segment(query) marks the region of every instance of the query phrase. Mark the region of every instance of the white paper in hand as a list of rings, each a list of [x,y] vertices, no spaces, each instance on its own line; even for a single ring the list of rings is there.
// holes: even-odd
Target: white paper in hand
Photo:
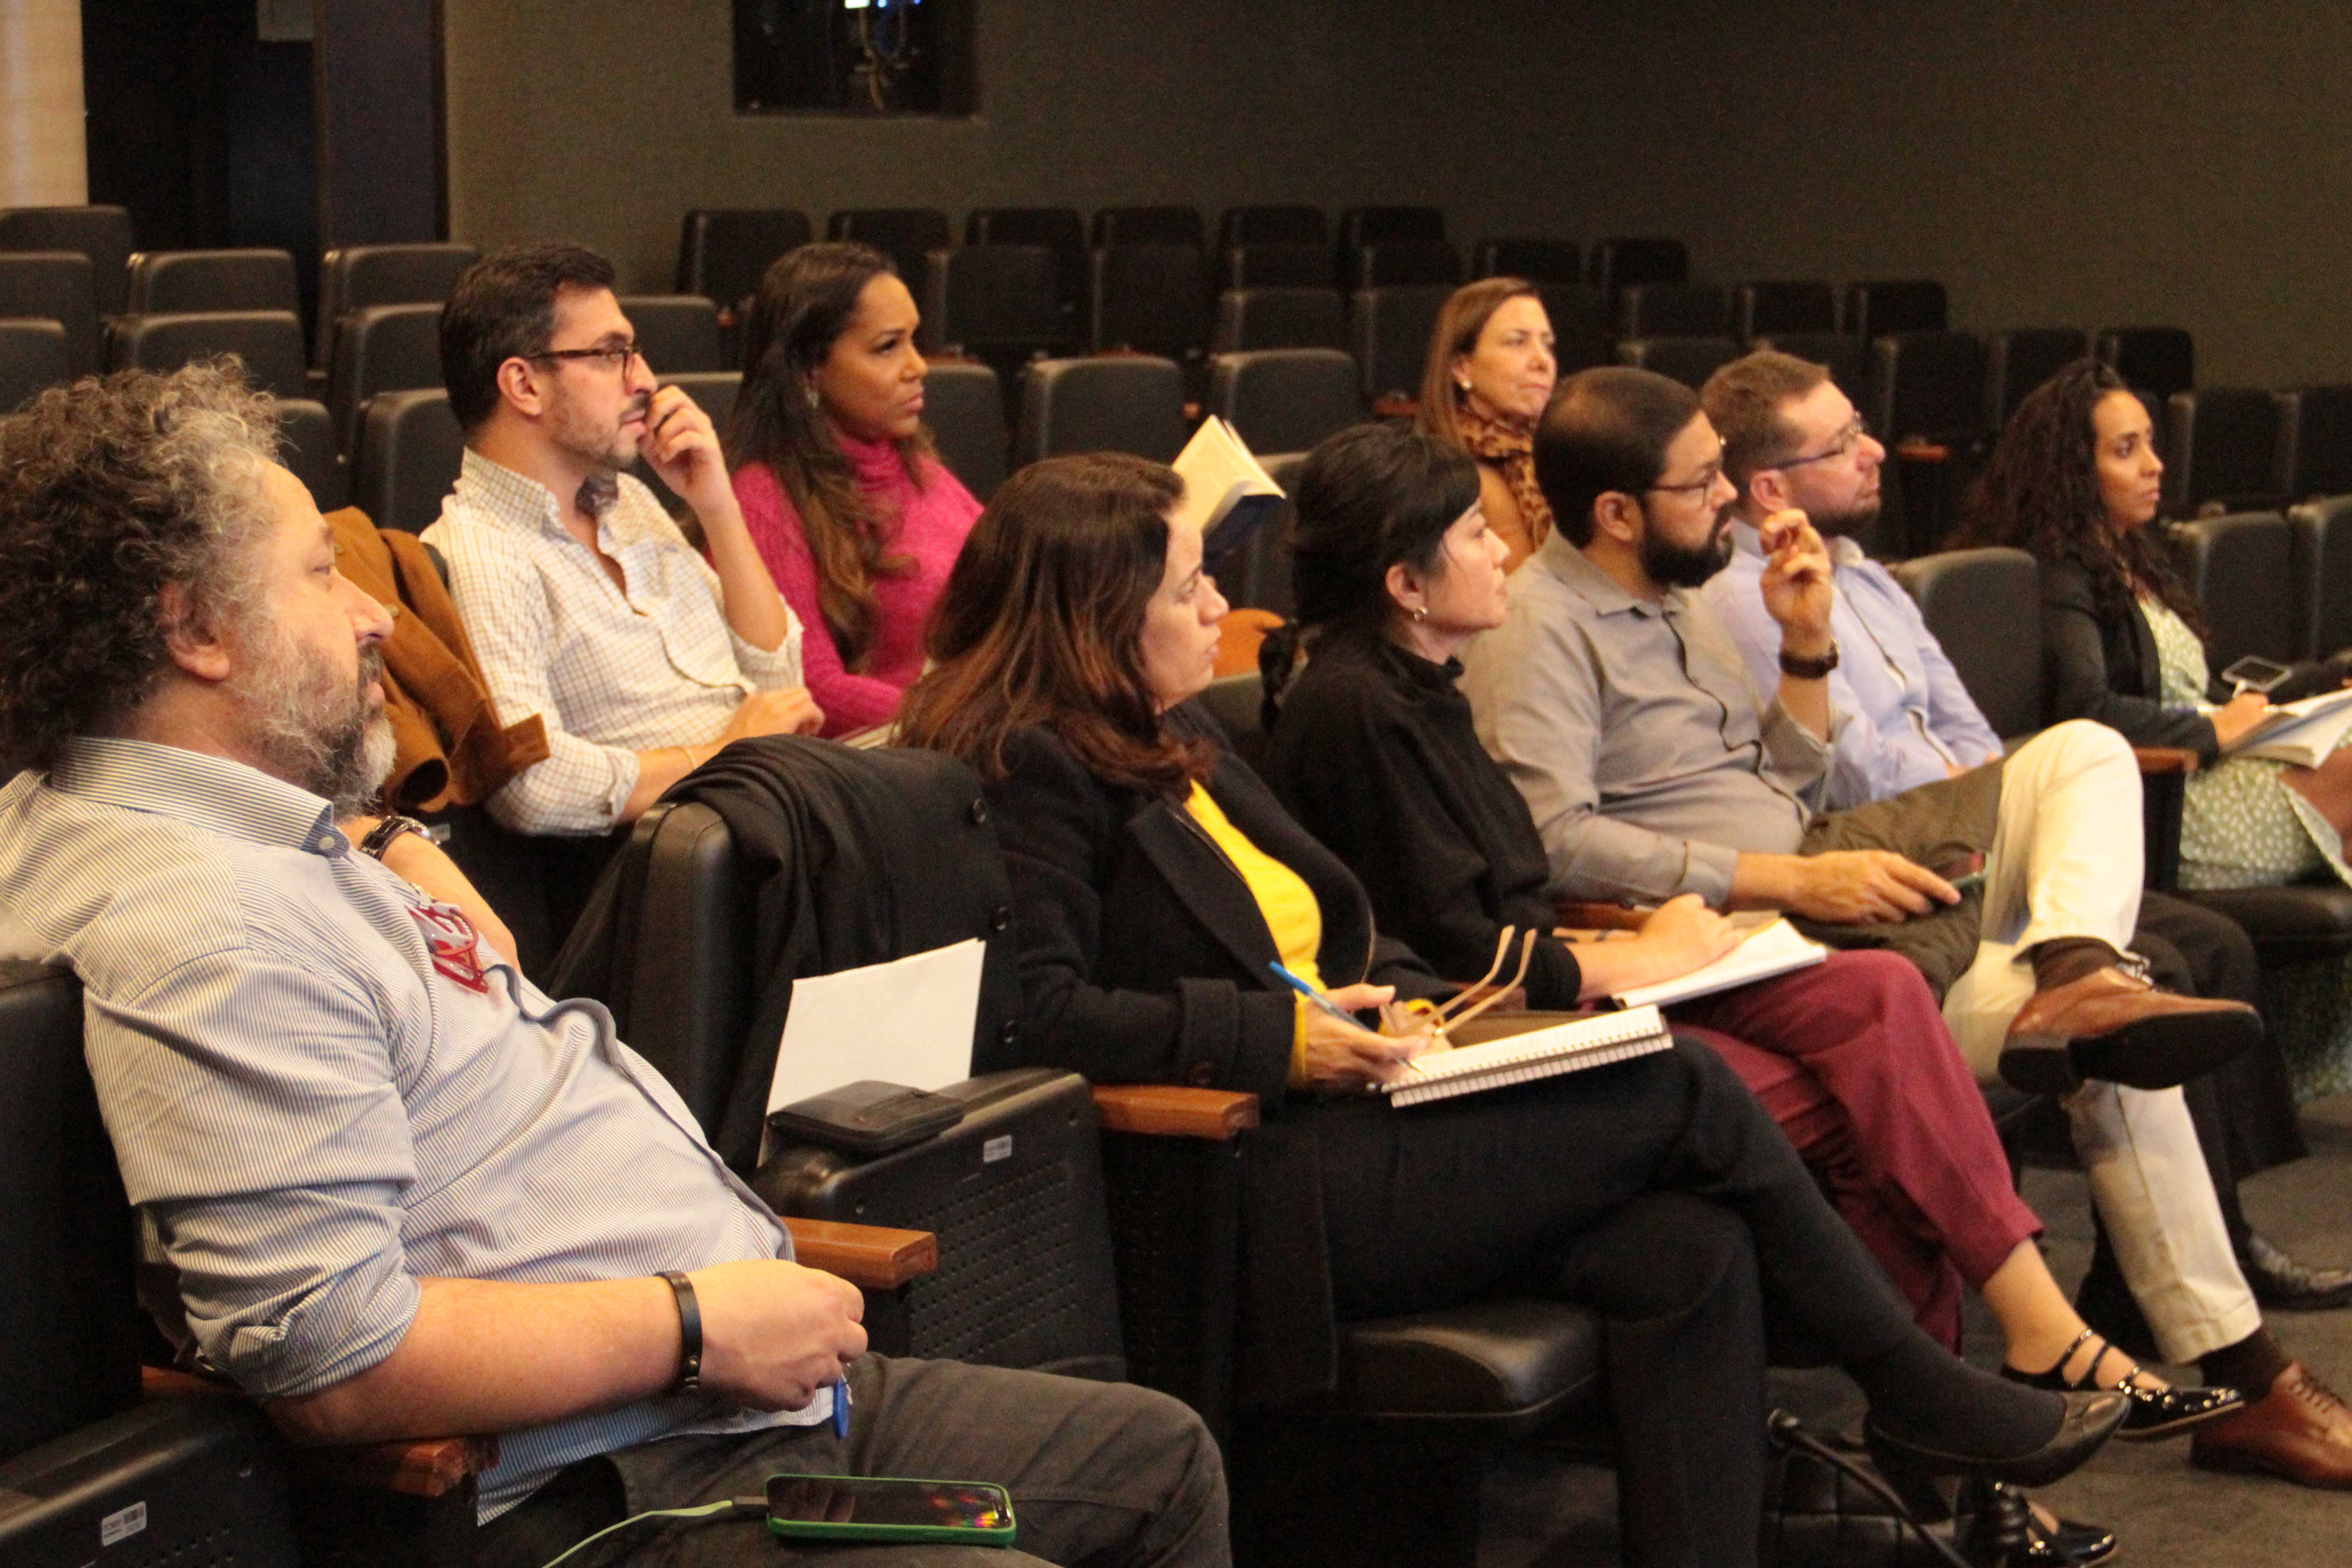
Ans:
[[[932,1091],[970,1078],[985,943],[971,940],[883,963],[796,981],[767,1099],[769,1111],[854,1081],[870,1079]]]

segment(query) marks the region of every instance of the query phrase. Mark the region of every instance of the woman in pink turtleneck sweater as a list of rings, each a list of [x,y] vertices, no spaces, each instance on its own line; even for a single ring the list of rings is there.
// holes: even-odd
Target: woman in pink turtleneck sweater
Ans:
[[[913,344],[919,311],[882,253],[854,244],[818,244],[791,251],[769,268],[748,320],[746,372],[728,431],[727,450],[743,517],[780,592],[803,624],[803,679],[826,718],[822,734],[836,738],[889,721],[923,665],[923,625],[982,507],[937,458],[921,421],[925,363]]]

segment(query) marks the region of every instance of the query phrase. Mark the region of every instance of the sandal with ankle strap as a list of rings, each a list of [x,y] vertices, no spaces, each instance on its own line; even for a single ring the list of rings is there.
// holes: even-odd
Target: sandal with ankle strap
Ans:
[[[2144,1389],[2136,1383],[2142,1368],[2130,1363],[2119,1381],[2103,1384],[2096,1380],[2097,1368],[2113,1346],[2095,1331],[2085,1328],[2049,1370],[2030,1373],[2004,1363],[2000,1372],[2004,1378],[2027,1386],[2057,1393],[2106,1387],[2126,1394],[2131,1403],[2128,1415],[2115,1437],[2121,1441],[2147,1442],[2173,1437],[2244,1406],[2245,1394],[2230,1387]],[[2067,1379],[2064,1370],[2077,1352],[2093,1341],[2098,1345],[2080,1377]]]

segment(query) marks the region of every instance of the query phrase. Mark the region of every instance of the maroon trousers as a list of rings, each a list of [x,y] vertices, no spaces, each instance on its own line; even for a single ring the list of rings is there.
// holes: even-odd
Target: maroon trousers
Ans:
[[[2012,1189],[2008,1163],[1985,1105],[1924,980],[1907,959],[1885,951],[1833,952],[1825,963],[1670,1008],[1674,1026],[1702,1038],[1720,1054],[1778,1122],[1805,1162],[1825,1181],[1834,1204],[1908,1300],[1923,1331],[1958,1349],[1961,1285],[1980,1286],[2042,1224]]]

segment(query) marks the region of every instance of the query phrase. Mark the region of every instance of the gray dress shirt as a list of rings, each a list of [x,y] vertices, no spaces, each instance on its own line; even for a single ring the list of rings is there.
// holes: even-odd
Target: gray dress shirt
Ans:
[[[1692,891],[1718,908],[1727,900],[1739,853],[1793,853],[1819,801],[1832,751],[1774,700],[1762,709],[1739,653],[1703,603],[1676,588],[1654,603],[1630,595],[1557,531],[1510,576],[1506,624],[1479,637],[1465,655],[1461,688],[1471,702],[1480,741],[1526,797],[1549,857],[1556,897],[1649,902]]]
[[[47,780],[26,773],[0,791],[0,908],[14,920],[13,946],[77,971],[86,985],[86,1055],[129,1194],[178,1278],[187,1330],[203,1359],[262,1400],[308,1394],[360,1373],[392,1354],[415,1316],[424,1277],[540,1282],[588,1281],[790,1255],[789,1238],[770,1209],[718,1160],[670,1085],[615,1037],[611,1016],[594,1001],[552,1002],[472,936],[464,917],[350,847],[322,799],[245,766],[188,751],[121,740],[77,741]],[[571,1461],[678,1432],[723,1432],[824,1419],[829,1394],[786,1416],[739,1412],[709,1395],[666,1396],[508,1435],[483,1484],[480,1517],[494,1518]]]

